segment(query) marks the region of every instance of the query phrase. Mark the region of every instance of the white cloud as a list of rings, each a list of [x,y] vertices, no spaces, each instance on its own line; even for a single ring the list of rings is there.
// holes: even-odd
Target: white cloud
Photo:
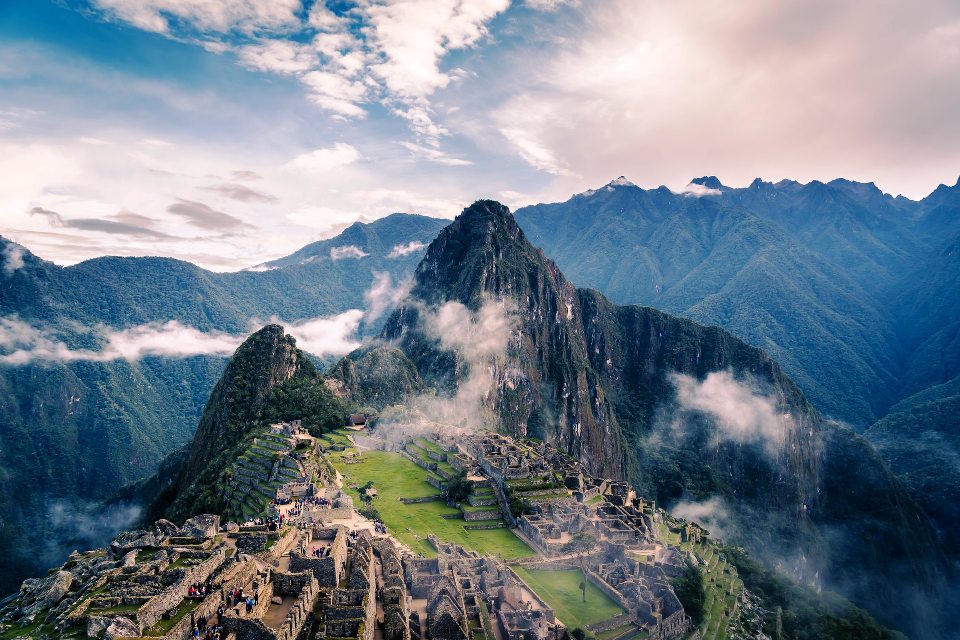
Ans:
[[[681,195],[698,198],[708,196],[718,196],[722,195],[722,191],[719,189],[711,188],[701,184],[690,182],[681,189],[673,192]]]
[[[287,167],[306,172],[325,172],[354,163],[359,160],[361,156],[358,150],[351,145],[338,142],[331,147],[317,149],[300,155],[287,163]]]
[[[527,6],[533,9],[543,11],[555,11],[564,6],[571,5],[575,5],[579,4],[579,0],[523,0],[523,3]]]
[[[447,134],[446,128],[435,122],[427,99],[463,74],[458,70],[441,70],[441,61],[451,52],[474,46],[487,35],[487,22],[508,8],[511,0],[385,0],[381,2],[360,2],[338,15],[322,0],[312,3],[306,16],[301,16],[301,0],[94,0],[96,4],[110,15],[148,31],[192,39],[212,52],[234,51],[241,65],[260,71],[297,76],[307,89],[310,101],[340,118],[363,118],[367,113],[364,104],[381,103],[406,120],[417,135],[430,141]],[[227,36],[238,32],[254,41],[234,46]],[[311,35],[309,42],[301,38],[305,35]]]
[[[82,360],[90,361],[137,360],[145,356],[184,357],[199,355],[230,355],[244,338],[220,332],[205,333],[175,321],[163,323],[150,323],[122,330],[115,330],[100,326],[95,332],[103,345],[100,349],[73,349],[67,346],[53,329],[36,327],[14,317],[2,317],[0,321],[0,349],[8,353],[0,356],[0,363],[11,365],[20,365],[39,360],[64,362]]]
[[[560,23],[545,45],[512,57],[503,84],[513,87],[493,117],[497,128],[523,132],[507,138],[531,165],[553,174],[556,167],[568,168],[574,179],[556,180],[573,192],[624,172],[643,177],[644,186],[680,185],[711,166],[723,171],[726,183],[747,185],[755,177],[829,180],[839,176],[873,182],[915,197],[927,194],[931,184],[951,176],[947,168],[960,164],[960,127],[950,125],[960,103],[960,55],[956,36],[960,5],[939,0],[922,4],[894,0],[879,11],[868,4],[846,1],[712,3],[695,0],[641,4],[626,0],[591,5],[585,20]],[[909,95],[927,96],[922,109],[910,108]]]
[[[778,412],[776,398],[759,393],[749,382],[736,380],[731,372],[727,371],[710,372],[702,382],[690,376],[682,374],[673,374],[670,378],[676,389],[677,400],[682,410],[696,412],[710,417],[716,425],[718,439],[740,443],[761,443],[773,456],[780,450],[792,425],[791,414]]]
[[[369,256],[369,254],[359,247],[354,245],[344,245],[346,246],[331,247],[330,252],[330,259],[333,261],[337,261],[343,259],[357,259]]]
[[[9,276],[24,266],[24,251],[22,247],[13,243],[7,243],[0,255],[2,259],[2,268],[5,275]]]
[[[500,129],[501,134],[513,145],[521,158],[533,167],[550,174],[559,175],[569,175],[570,171],[558,160],[553,151],[534,139],[522,128],[507,127]]]
[[[62,362],[81,361],[105,362],[115,360],[135,361],[150,356],[181,358],[203,355],[230,356],[247,337],[218,331],[204,332],[176,321],[148,323],[120,330],[100,326],[90,332],[101,345],[98,349],[73,349],[64,342],[58,330],[48,327],[38,327],[12,316],[0,317],[0,364],[16,366],[38,361]],[[331,317],[307,319],[286,323],[287,333],[295,337],[301,349],[316,355],[345,355],[359,346],[355,334],[363,315],[362,311],[354,309]],[[259,325],[252,319],[251,328]],[[284,323],[274,317],[275,322]]]
[[[251,33],[261,31],[284,30],[296,26],[299,21],[296,15],[301,6],[300,0],[93,0],[96,5],[118,18],[145,30],[160,33],[171,32],[171,18],[190,23],[196,30],[223,33],[235,30]]]
[[[474,164],[471,161],[454,156],[435,148],[416,144],[408,141],[401,141],[400,144],[411,152],[414,156],[421,157],[429,161],[448,166],[466,166]]]
[[[335,316],[327,318],[321,318],[285,323],[286,332],[296,338],[298,347],[307,352],[319,356],[343,356],[358,348],[361,344],[356,337],[356,332],[364,315],[363,311],[356,309],[352,309]]]
[[[687,501],[682,501],[673,506],[669,512],[674,516],[698,524],[709,531],[715,539],[728,539],[732,522],[730,512],[724,501],[718,497],[713,497],[707,500],[699,502]]]
[[[388,258],[398,258],[424,249],[427,245],[420,241],[414,240],[404,244],[395,245],[387,255]]]
[[[374,279],[372,285],[364,294],[366,306],[365,320],[369,323],[378,319],[387,311],[395,306],[408,295],[412,285],[412,280],[408,279],[393,286],[390,274],[385,272],[373,272]]]
[[[509,6],[509,0],[474,0],[470,2],[459,0],[408,0],[371,4],[366,11],[374,47],[384,60],[373,69],[390,91],[401,99],[414,100],[424,99],[451,81],[451,75],[440,70],[439,62],[447,52],[472,46],[486,34],[486,23]]]
[[[389,422],[401,429],[415,430],[439,426],[445,429],[490,430],[496,419],[485,402],[491,394],[498,370],[507,366],[507,349],[516,321],[515,309],[505,301],[487,300],[476,313],[458,302],[448,302],[435,309],[421,308],[418,316],[424,331],[439,340],[441,348],[454,352],[462,363],[456,391],[451,396],[429,393],[411,398],[396,412],[387,411],[380,417],[383,423]]]
[[[285,74],[292,74],[309,71],[317,64],[317,53],[310,47],[290,40],[267,40],[259,44],[244,45],[239,48],[237,53],[242,64],[256,70]]]

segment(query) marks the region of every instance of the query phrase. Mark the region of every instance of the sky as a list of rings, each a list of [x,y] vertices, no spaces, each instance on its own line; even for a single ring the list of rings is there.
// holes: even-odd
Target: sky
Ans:
[[[240,269],[286,255],[351,223],[402,211],[450,218],[477,198],[495,198],[511,206],[561,200],[624,175],[641,187],[682,189],[695,176],[715,175],[730,186],[745,186],[755,178],[809,180],[842,177],[876,184],[886,192],[918,199],[960,174],[960,8],[956,1],[749,0],[733,3],[693,0],[0,0],[0,234],[61,265],[103,255],[166,255],[219,271]]]

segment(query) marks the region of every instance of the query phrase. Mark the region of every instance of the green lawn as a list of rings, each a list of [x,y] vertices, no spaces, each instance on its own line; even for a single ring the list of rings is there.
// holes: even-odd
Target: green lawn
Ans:
[[[583,574],[578,570],[548,571],[529,571],[521,567],[514,567],[517,574],[549,605],[553,608],[557,616],[568,628],[585,627],[611,618],[625,612],[622,608],[594,585],[588,582],[586,601],[584,603],[579,586]]]
[[[343,464],[343,456],[335,453],[329,455],[330,461],[344,477],[346,485],[354,484],[361,486],[371,480],[378,492],[371,505],[378,510],[391,533],[416,551],[432,556],[436,554],[426,537],[431,533],[444,541],[455,542],[478,552],[498,555],[506,559],[531,556],[535,553],[508,529],[465,530],[465,520],[444,520],[441,514],[459,514],[458,510],[438,501],[407,505],[400,502],[399,497],[412,498],[436,495],[438,491],[424,480],[429,473],[398,453],[365,450],[359,463]],[[347,489],[358,505],[362,505],[357,490]]]

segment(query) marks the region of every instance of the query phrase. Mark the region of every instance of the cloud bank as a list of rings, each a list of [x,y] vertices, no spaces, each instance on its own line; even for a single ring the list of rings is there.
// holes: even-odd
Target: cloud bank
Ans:
[[[0,317],[0,365],[19,366],[37,362],[72,362],[76,361],[105,362],[119,360],[136,361],[146,357],[184,358],[196,356],[230,356],[247,337],[219,331],[204,332],[176,321],[146,323],[122,330],[117,330],[102,326],[87,331],[100,346],[99,348],[73,348],[67,344],[61,332],[55,328],[34,326],[13,316]],[[361,345],[355,334],[365,313],[357,308],[334,316],[285,322],[275,317],[269,321],[284,324],[287,333],[296,338],[299,348],[318,356],[343,356]],[[263,323],[251,321],[251,330],[257,330]]]

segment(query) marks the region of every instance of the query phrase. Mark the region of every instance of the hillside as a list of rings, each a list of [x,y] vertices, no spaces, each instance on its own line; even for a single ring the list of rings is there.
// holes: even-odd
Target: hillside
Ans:
[[[747,188],[728,188],[711,176],[692,181],[702,189],[696,195],[674,193],[663,187],[645,191],[622,178],[561,203],[535,205],[517,210],[517,222],[578,285],[599,289],[616,302],[648,305],[722,327],[773,355],[822,412],[864,428],[904,396],[903,381],[936,378],[934,357],[921,357],[916,366],[903,366],[913,345],[927,341],[940,347],[952,339],[917,321],[925,300],[939,299],[917,289],[913,273],[919,263],[935,259],[944,230],[957,229],[960,186],[941,186],[921,202],[885,195],[874,185],[841,180],[803,184],[788,179],[773,184],[757,179]],[[925,271],[927,278],[947,278],[956,271],[941,263]]]
[[[137,360],[69,361],[42,359],[23,364],[0,364],[0,495],[0,594],[9,591],[30,573],[61,559],[75,547],[95,545],[127,520],[99,519],[86,512],[125,485],[148,477],[168,454],[190,441],[210,393],[225,367],[226,357],[217,355],[182,358],[148,356]],[[354,224],[337,237],[315,243],[262,271],[214,273],[185,262],[161,258],[100,258],[64,268],[43,260],[21,247],[23,266],[10,273],[0,269],[0,355],[19,347],[24,324],[40,331],[46,340],[58,339],[72,349],[100,349],[94,328],[117,330],[174,320],[204,332],[248,333],[251,321],[277,317],[288,321],[325,316],[364,306],[364,292],[372,285],[374,272],[391,273],[396,281],[413,270],[423,252],[416,244],[428,242],[446,222],[421,216],[394,214],[376,222]],[[331,251],[344,246],[356,246],[367,256],[333,260]],[[14,245],[0,238],[0,254]],[[396,246],[408,251],[390,256]]]
[[[484,422],[489,415],[508,434],[541,436],[577,458],[590,472],[627,478],[665,505],[719,498],[729,507],[729,535],[769,562],[777,562],[844,592],[886,620],[915,629],[928,625],[937,605],[920,606],[939,584],[940,555],[930,526],[865,440],[846,429],[826,423],[770,357],[720,329],[709,328],[644,307],[618,307],[594,291],[573,288],[555,264],[530,244],[508,210],[496,202],[479,201],[466,210],[432,242],[416,272],[411,298],[394,311],[383,330],[381,339],[402,350],[427,385],[454,406],[443,406],[444,417],[457,416],[466,428],[475,413]],[[759,417],[752,433],[738,432],[737,419],[720,410],[681,406],[684,388],[724,383],[719,395],[732,394],[733,412],[769,405],[775,433]],[[509,320],[509,338],[497,349],[472,354],[451,349],[462,332],[478,343],[492,342],[500,326],[488,305],[498,299]],[[892,620],[887,607],[905,597],[917,601],[912,620]],[[474,398],[478,407],[459,406]]]

